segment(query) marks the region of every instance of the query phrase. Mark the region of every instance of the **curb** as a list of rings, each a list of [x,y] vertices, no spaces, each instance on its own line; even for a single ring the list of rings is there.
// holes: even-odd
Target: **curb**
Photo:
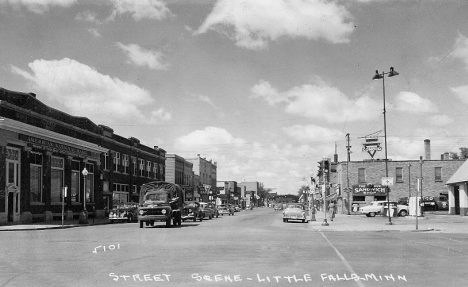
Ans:
[[[109,224],[109,222],[104,222],[102,223],[86,224],[80,225],[82,224],[60,225],[52,225],[41,227],[41,225],[36,225],[39,227],[32,227],[16,228],[13,227],[17,226],[22,226],[20,225],[12,225],[0,226],[0,232],[4,232],[11,231],[9,232],[20,231],[34,231],[39,230],[60,229],[64,229],[82,227],[88,227],[92,226],[105,225]]]

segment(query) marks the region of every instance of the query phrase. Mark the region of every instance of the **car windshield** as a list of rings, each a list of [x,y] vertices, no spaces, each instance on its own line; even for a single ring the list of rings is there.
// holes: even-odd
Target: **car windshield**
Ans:
[[[167,202],[168,196],[166,192],[150,192],[152,193],[147,193],[145,196],[145,202],[157,201],[162,202]]]
[[[288,208],[296,208],[303,209],[303,206],[301,205],[288,205]]]

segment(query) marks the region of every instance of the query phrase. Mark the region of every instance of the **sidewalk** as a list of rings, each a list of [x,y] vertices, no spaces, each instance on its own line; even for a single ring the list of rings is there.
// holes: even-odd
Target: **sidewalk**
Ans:
[[[332,222],[327,214],[327,220],[328,226],[323,226],[324,220],[323,212],[315,215],[316,221],[309,221],[309,228],[316,231],[377,231],[388,232],[392,231],[401,232],[430,232],[453,233],[464,233],[468,234],[468,216],[451,215],[427,213],[422,217],[417,217],[417,230],[416,227],[416,217],[412,216],[402,217],[391,217],[392,226],[389,223],[389,218],[381,216],[371,217],[367,217],[364,215],[349,215],[337,214]]]
[[[58,229],[66,228],[83,227],[90,226],[108,224],[110,219],[106,218],[95,219],[91,218],[88,219],[88,224],[80,224],[78,220],[65,220],[63,226],[61,221],[55,221],[46,223],[42,222],[26,224],[18,224],[4,225],[0,225],[0,231],[14,231],[35,230]]]

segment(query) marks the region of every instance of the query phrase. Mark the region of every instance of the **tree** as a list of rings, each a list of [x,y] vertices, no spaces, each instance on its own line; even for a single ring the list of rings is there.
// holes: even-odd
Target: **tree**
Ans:
[[[309,186],[305,185],[301,186],[297,192],[297,195],[300,197],[303,193],[307,193],[310,189]]]
[[[460,154],[459,158],[462,159],[468,159],[468,148],[464,147],[459,148],[460,150]]]

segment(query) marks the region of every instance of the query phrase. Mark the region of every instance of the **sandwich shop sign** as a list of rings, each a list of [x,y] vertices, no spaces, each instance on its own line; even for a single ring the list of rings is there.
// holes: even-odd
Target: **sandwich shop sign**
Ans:
[[[380,184],[374,184],[376,185],[368,184],[361,184],[359,185],[353,185],[353,195],[364,196],[371,196],[387,195],[387,187]]]

